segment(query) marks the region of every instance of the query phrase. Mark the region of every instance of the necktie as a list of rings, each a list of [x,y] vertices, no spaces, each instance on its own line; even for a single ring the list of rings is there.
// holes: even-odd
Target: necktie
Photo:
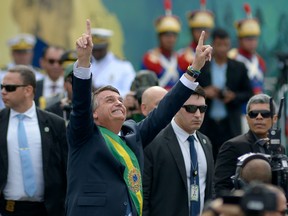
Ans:
[[[19,121],[18,124],[18,137],[19,151],[21,163],[22,173],[23,177],[24,187],[26,194],[31,197],[35,194],[36,190],[36,185],[34,173],[32,165],[32,161],[31,158],[25,130],[23,122],[24,117],[26,116],[22,114],[18,114],[17,117]]]
[[[199,177],[198,166],[197,153],[194,144],[194,136],[189,136],[188,138],[190,149],[191,164],[190,177],[190,216],[196,216],[200,214],[200,196]]]
[[[56,92],[57,85],[56,84],[52,84],[51,87],[51,92],[53,96]]]

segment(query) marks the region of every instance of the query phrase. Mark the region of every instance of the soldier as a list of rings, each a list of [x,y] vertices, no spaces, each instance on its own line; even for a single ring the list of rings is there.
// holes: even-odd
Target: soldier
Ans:
[[[181,29],[180,21],[177,17],[172,15],[171,8],[171,4],[170,0],[165,0],[165,16],[161,16],[156,20],[155,25],[156,31],[158,35],[159,46],[155,48],[148,51],[144,56],[142,62],[142,68],[153,71],[159,79],[159,85],[164,88],[169,89],[177,82],[182,73],[179,69],[178,64],[178,56],[174,49],[177,41],[178,35]]]
[[[263,92],[264,82],[264,73],[266,69],[265,63],[263,59],[256,51],[258,44],[258,39],[261,32],[260,27],[258,20],[252,17],[251,9],[249,5],[245,3],[244,8],[247,15],[247,18],[241,20],[236,22],[236,27],[238,39],[238,48],[230,50],[228,54],[229,57],[244,63],[248,71],[248,76],[250,80],[253,91],[254,94],[258,94]],[[245,119],[245,110],[246,104],[243,104],[242,111],[243,115],[242,116],[242,132],[244,133],[248,131],[248,126]]]
[[[132,65],[129,61],[125,61],[116,57],[112,52],[108,50],[109,44],[109,39],[113,33],[111,30],[99,28],[92,28],[91,31],[93,43],[92,57],[91,58],[93,81],[92,82],[94,88],[98,88],[109,84],[118,89],[120,93],[123,97],[129,92],[131,84],[134,79],[136,73]]]
[[[179,57],[179,66],[182,71],[185,72],[190,63],[193,62],[196,47],[200,36],[202,31],[205,30],[205,35],[204,42],[209,38],[211,29],[214,27],[214,16],[212,12],[206,9],[206,2],[205,0],[201,0],[201,6],[200,10],[196,10],[188,13],[187,17],[189,26],[191,32],[192,40],[189,46],[181,49],[178,51],[180,56]]]
[[[8,64],[7,65],[5,69],[8,70],[16,65],[25,65],[31,67],[36,77],[36,81],[43,79],[44,77],[39,68],[32,67],[32,63],[34,51],[33,51],[36,41],[35,37],[33,35],[25,33],[23,33],[17,35],[9,40],[8,41],[7,43],[10,48],[11,52],[12,62]]]
[[[258,39],[261,33],[260,26],[258,20],[252,17],[251,9],[249,5],[245,3],[244,8],[247,15],[247,18],[241,20],[236,22],[236,28],[238,39],[238,49],[232,49],[228,55],[232,58],[242,62],[245,64],[248,70],[248,75],[251,81],[252,86],[254,94],[258,94],[263,92],[263,85],[264,73],[266,69],[265,63],[263,59],[256,51],[258,44]]]
[[[0,83],[6,73],[9,69],[14,67],[16,65],[25,65],[30,67],[35,75],[37,81],[41,80],[45,77],[44,76],[41,72],[40,68],[35,68],[37,67],[32,66],[32,63],[34,51],[33,51],[36,40],[34,36],[30,34],[24,33],[22,33],[15,36],[8,40],[7,45],[10,47],[11,53],[12,62],[8,63],[7,65],[0,69]],[[2,96],[0,94],[0,110],[4,108],[4,104],[2,100]]]

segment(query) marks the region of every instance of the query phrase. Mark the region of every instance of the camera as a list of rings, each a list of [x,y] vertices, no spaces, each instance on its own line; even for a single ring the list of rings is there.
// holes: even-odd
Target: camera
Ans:
[[[268,189],[267,186],[261,183],[257,182],[253,182],[242,189],[244,190],[237,190],[229,194],[224,194],[226,195],[222,196],[221,197],[223,201],[223,204],[234,205],[236,205],[240,207],[240,208],[243,212],[245,216],[261,216],[266,211],[277,211],[277,197],[276,193]]]
[[[273,192],[267,189],[264,185],[255,183],[248,186],[245,191],[243,196],[242,197],[240,203],[241,209],[244,211],[245,215],[261,215],[265,211],[276,211],[277,209],[277,200],[276,193]]]

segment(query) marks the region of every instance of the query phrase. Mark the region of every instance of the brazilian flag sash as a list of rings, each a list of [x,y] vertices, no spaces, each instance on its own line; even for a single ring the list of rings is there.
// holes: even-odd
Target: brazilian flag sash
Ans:
[[[99,127],[109,149],[114,156],[125,168],[124,172],[123,177],[128,188],[130,196],[137,210],[138,216],[142,216],[143,199],[142,182],[139,163],[134,153],[119,136],[107,129],[102,127]]]

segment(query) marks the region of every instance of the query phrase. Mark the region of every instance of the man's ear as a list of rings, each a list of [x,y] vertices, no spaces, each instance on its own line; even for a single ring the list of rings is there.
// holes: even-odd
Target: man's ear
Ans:
[[[93,119],[98,119],[98,112],[95,110],[93,113]]]
[[[141,111],[144,116],[147,116],[148,115],[147,111],[146,107],[147,108],[146,104],[143,104],[142,102],[141,107]]]
[[[33,94],[34,94],[33,89],[34,88],[30,85],[28,85],[27,87],[26,85],[24,92],[25,90],[25,93],[30,95]]]
[[[278,115],[276,113],[273,117],[273,124],[277,123],[278,117]]]

